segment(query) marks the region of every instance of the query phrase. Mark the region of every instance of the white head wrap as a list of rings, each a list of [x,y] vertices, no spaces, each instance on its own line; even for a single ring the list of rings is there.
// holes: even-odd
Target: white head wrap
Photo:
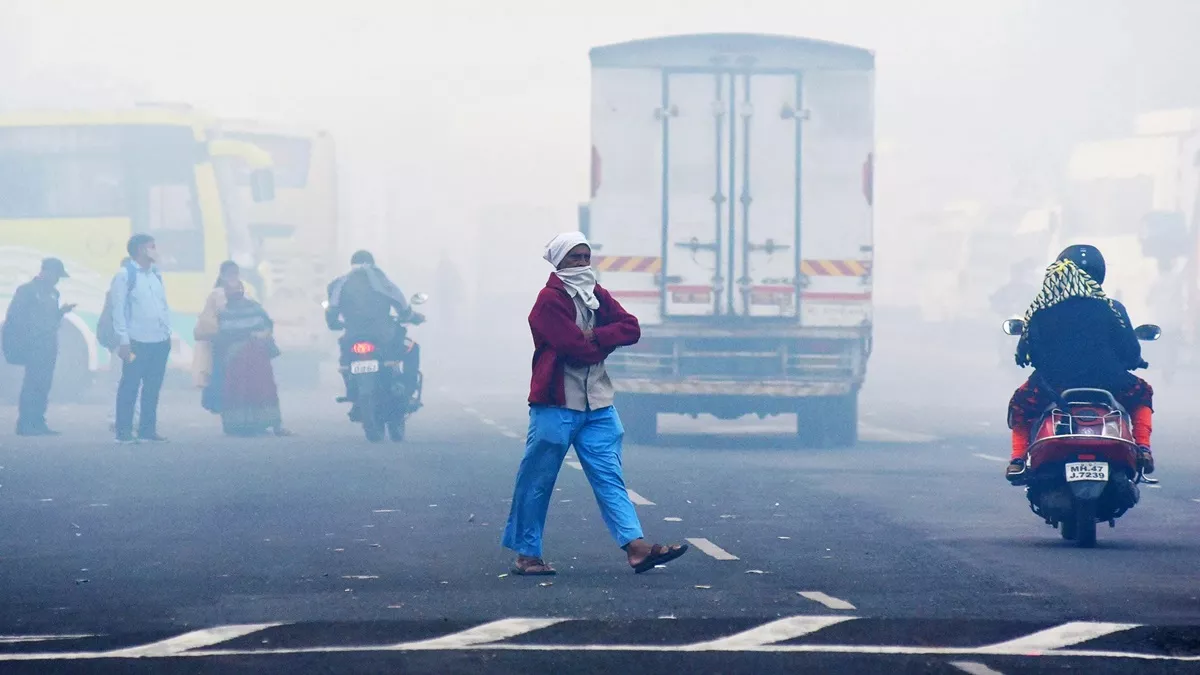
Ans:
[[[580,232],[569,232],[557,236],[545,246],[544,258],[556,268],[556,273],[571,295],[578,297],[590,310],[596,310],[600,303],[593,293],[597,282],[595,272],[591,266],[558,270],[557,268],[571,251],[579,245],[590,245],[585,235]]]

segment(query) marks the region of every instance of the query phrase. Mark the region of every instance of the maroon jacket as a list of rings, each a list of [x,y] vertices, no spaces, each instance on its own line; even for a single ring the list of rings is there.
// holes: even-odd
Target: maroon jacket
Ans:
[[[636,344],[640,338],[640,326],[637,318],[630,314],[605,290],[597,284],[594,293],[599,302],[594,329],[595,344],[587,341],[576,323],[576,307],[565,286],[556,274],[551,274],[545,286],[540,293],[528,318],[535,347],[532,370],[530,405],[565,406],[564,364],[583,366],[600,364],[617,348]]]

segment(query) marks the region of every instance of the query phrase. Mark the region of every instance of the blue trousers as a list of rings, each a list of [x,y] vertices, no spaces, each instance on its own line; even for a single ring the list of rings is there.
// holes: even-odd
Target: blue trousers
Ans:
[[[522,556],[541,558],[544,527],[556,480],[568,448],[574,445],[577,456],[598,503],[602,518],[612,536],[621,547],[643,536],[639,520],[624,483],[622,471],[622,449],[624,429],[614,407],[582,413],[559,407],[531,407],[526,449],[518,471],[510,512],[502,541],[503,545]]]

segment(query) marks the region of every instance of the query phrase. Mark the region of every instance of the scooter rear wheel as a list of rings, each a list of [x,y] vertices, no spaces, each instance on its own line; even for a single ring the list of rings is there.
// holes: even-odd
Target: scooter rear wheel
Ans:
[[[1095,546],[1097,534],[1097,524],[1095,518],[1095,504],[1091,501],[1078,503],[1075,509],[1075,540],[1078,547],[1083,548],[1091,548]]]

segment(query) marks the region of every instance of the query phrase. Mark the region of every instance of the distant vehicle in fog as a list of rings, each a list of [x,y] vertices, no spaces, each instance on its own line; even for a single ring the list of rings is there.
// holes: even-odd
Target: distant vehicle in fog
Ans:
[[[608,361],[628,437],[647,441],[656,435],[658,413],[709,414],[729,418],[797,413],[799,442],[816,446],[851,446],[857,439],[858,394],[864,380],[872,339],[874,55],[865,49],[800,38],[742,34],[667,36],[592,49],[592,199],[580,209],[580,227],[595,245],[593,263],[605,287],[640,320],[643,332],[639,346],[615,353]]]
[[[109,366],[109,353],[99,346],[95,332],[110,280],[125,256],[125,242],[135,232],[150,233],[157,241],[171,309],[173,344],[170,367],[178,372],[190,371],[192,330],[220,264],[233,256],[233,244],[248,225],[237,217],[238,192],[221,167],[230,164],[248,166],[254,202],[270,201],[275,190],[269,155],[249,143],[213,137],[214,119],[189,109],[151,106],[136,109],[7,114],[0,116],[0,312],[6,307],[16,286],[36,271],[42,257],[60,257],[73,273],[61,289],[80,304],[75,313],[67,315],[61,330],[56,390],[78,394],[86,390],[96,371]]]

